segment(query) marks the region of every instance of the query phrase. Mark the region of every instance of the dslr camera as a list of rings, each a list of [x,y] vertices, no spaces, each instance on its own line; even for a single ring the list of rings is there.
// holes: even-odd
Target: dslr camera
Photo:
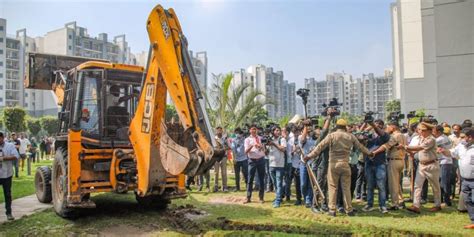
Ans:
[[[335,111],[334,112],[333,111],[332,116],[338,116],[340,115],[340,111],[339,108],[341,105],[340,103],[339,105],[337,98],[332,98],[329,102],[329,104],[325,104],[325,103],[322,105],[324,109],[321,114],[323,116],[328,116],[328,109],[331,108]]]

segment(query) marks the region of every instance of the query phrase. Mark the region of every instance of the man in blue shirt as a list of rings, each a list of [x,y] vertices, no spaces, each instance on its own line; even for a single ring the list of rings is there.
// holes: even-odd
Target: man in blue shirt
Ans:
[[[373,158],[365,157],[365,173],[367,181],[367,205],[363,209],[363,211],[373,211],[374,194],[375,184],[378,188],[379,204],[380,210],[383,214],[388,212],[386,205],[386,181],[387,175],[386,166],[387,160],[385,152],[377,152],[376,150],[380,148],[384,144],[388,142],[390,138],[389,134],[383,131],[384,126],[384,122],[381,120],[377,120],[368,124],[376,131],[372,138],[369,138],[367,142],[367,148],[371,151],[375,153],[375,155]]]
[[[245,139],[243,131],[239,128],[236,128],[234,132],[236,137],[233,140],[231,144],[231,148],[233,152],[234,166],[236,186],[236,190],[234,191],[240,191],[240,172],[242,172],[246,185],[248,182],[248,159],[246,154],[245,153],[245,149],[244,145]]]

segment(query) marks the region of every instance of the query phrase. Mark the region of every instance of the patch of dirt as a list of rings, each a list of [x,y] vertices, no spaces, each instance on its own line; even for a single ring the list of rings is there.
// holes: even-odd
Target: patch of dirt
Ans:
[[[203,211],[197,209],[191,205],[187,205],[185,206],[179,206],[179,207],[167,210],[163,215],[163,217],[169,225],[169,229],[171,229],[183,233],[195,235],[202,233],[203,231],[199,225],[193,221],[200,218],[201,218],[208,214]]]
[[[223,197],[217,197],[210,200],[207,202],[214,204],[242,204],[246,201],[246,197],[238,196],[225,196]]]
[[[98,236],[106,237],[127,236],[136,236],[143,237],[152,236],[151,233],[147,233],[147,231],[141,228],[136,227],[128,225],[113,225],[115,226],[108,227],[100,231],[100,235]]]

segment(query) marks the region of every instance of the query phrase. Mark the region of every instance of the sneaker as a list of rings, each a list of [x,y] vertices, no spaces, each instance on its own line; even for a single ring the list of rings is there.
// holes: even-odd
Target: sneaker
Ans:
[[[367,205],[365,206],[361,209],[365,212],[369,212],[374,210],[375,209],[371,206]]]
[[[305,207],[307,208],[311,208],[312,207],[311,203],[305,203]]]
[[[327,205],[323,204],[321,208],[322,211],[327,212],[329,211],[329,209]]]
[[[334,211],[330,211],[329,210],[328,215],[332,217],[336,217],[336,212]]]
[[[12,221],[16,219],[11,215],[13,214],[7,214],[7,219],[8,221]]]
[[[351,217],[355,216],[355,212],[353,211],[349,212],[346,214]]]
[[[245,204],[251,203],[251,199],[247,198],[246,202],[245,200],[244,203]]]
[[[273,208],[279,208],[280,206],[280,204],[278,203],[273,203]]]
[[[321,209],[319,207],[313,206],[311,209],[312,212],[316,214],[317,214],[321,213]]]
[[[298,206],[302,204],[302,201],[300,200],[296,200],[295,204],[293,205]]]
[[[422,204],[426,204],[427,202],[427,200],[423,199],[422,199],[420,203]]]
[[[225,188],[224,187],[223,192],[228,192],[228,190],[229,189]]]
[[[344,208],[343,207],[339,207],[338,209],[338,213],[339,212],[342,214],[346,213],[345,212]]]
[[[385,214],[389,212],[388,211],[386,207],[384,206],[382,207],[380,207],[380,209],[381,213]]]

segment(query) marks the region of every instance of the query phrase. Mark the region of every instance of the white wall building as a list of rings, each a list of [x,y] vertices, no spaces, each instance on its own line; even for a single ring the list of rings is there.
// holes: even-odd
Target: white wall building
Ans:
[[[474,119],[474,70],[474,1],[450,0],[433,0],[429,1],[413,0],[399,0],[391,5],[392,15],[392,25],[394,57],[394,73],[399,73],[401,88],[401,101],[402,111],[406,112],[418,109],[425,109],[427,113],[436,117],[440,121],[446,121],[450,123],[458,123],[467,118]]]

